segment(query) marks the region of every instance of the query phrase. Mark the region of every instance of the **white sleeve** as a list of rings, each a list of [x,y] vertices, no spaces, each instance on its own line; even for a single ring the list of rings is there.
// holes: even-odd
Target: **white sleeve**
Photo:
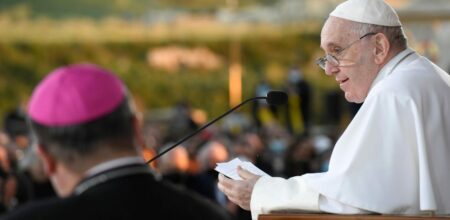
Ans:
[[[251,198],[251,207],[252,219],[256,220],[259,214],[266,214],[275,210],[279,211],[283,210],[287,211],[292,210],[301,210],[315,212],[320,212],[318,203],[319,199],[319,194],[308,186],[302,176],[294,177],[286,179],[275,177],[270,177],[264,176],[259,179],[254,186]]]
[[[257,182],[254,187],[251,198],[251,207],[252,219],[256,220],[259,214],[266,214],[272,211],[288,211],[324,212],[344,214],[360,214],[369,213],[367,211],[341,203],[338,201],[325,197],[309,187],[302,176],[286,179],[275,177],[261,177]]]
[[[338,201],[324,196],[324,195],[320,194],[319,197],[319,209],[324,212],[338,214],[369,214],[373,212],[358,208],[342,203]]]

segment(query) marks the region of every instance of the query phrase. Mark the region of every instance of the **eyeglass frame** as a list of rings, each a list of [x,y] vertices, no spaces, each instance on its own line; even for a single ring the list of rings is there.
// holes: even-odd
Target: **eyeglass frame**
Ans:
[[[342,54],[342,53],[353,45],[361,40],[368,36],[374,35],[378,34],[374,32],[370,32],[366,34],[365,34],[358,39],[354,41],[342,49],[334,55],[328,54],[327,54],[324,56],[317,59],[315,63],[321,68],[324,70],[326,69],[326,64],[328,60],[329,63],[330,61],[332,65],[337,67],[341,64],[340,63],[337,57],[338,56]]]

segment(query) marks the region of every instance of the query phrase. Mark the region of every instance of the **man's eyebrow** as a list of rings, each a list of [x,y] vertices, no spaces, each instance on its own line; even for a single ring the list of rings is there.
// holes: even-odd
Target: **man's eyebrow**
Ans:
[[[327,49],[326,48],[330,49],[336,47],[340,47],[340,46],[333,42],[330,42],[326,44],[324,48],[321,44],[320,48],[323,50]]]

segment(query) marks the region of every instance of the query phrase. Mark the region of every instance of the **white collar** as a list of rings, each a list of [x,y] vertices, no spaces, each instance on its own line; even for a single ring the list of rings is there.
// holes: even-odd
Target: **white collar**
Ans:
[[[85,177],[89,177],[103,172],[109,170],[119,167],[120,167],[128,165],[140,164],[144,164],[144,160],[140,157],[136,156],[130,156],[128,157],[123,157],[116,159],[115,159],[101,163],[91,168],[85,173]]]
[[[373,82],[369,91],[379,82],[392,73],[392,71],[396,68],[398,64],[402,61],[408,56],[415,52],[411,49],[409,47],[398,54],[393,58],[385,65],[383,67],[379,72],[377,76]]]

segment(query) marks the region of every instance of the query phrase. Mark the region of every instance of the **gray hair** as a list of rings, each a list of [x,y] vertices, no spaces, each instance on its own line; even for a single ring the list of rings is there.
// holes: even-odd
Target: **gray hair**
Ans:
[[[407,48],[407,40],[406,36],[402,27],[393,27],[370,24],[354,22],[352,30],[354,30],[355,34],[359,36],[362,36],[368,33],[383,33],[388,39],[389,43],[390,43],[392,48],[405,49]]]

